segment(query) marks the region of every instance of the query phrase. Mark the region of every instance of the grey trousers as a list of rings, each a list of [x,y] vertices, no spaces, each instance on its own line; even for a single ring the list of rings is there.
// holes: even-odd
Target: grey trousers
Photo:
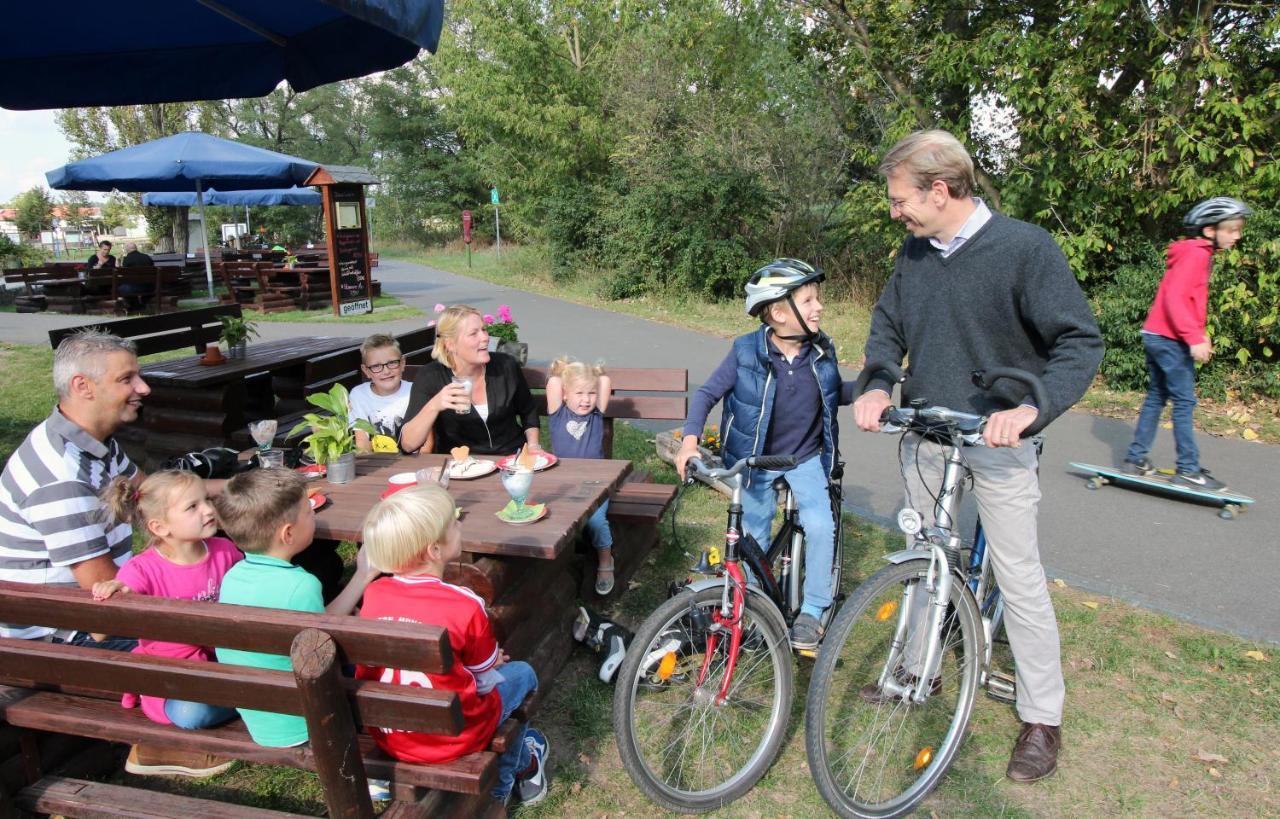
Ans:
[[[965,447],[962,453],[973,474],[973,493],[986,536],[995,575],[1005,602],[1004,625],[1016,664],[1017,710],[1022,722],[1061,725],[1065,692],[1058,628],[1038,550],[1037,509],[1040,498],[1035,447],[1028,441],[1016,448]],[[946,447],[908,434],[902,449],[902,466],[906,484],[906,504],[923,515],[926,527],[934,524],[934,497],[942,483]]]

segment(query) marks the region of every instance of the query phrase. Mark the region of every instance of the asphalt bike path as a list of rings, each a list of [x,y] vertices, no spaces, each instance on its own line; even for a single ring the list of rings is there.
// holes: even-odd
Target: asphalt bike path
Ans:
[[[1093,492],[1067,465],[1071,461],[1101,464],[1119,464],[1132,432],[1132,423],[1070,411],[1049,427],[1041,469],[1040,546],[1049,577],[1243,637],[1280,644],[1280,539],[1275,531],[1280,497],[1280,451],[1271,445],[1199,434],[1202,462],[1228,482],[1232,490],[1256,498],[1256,505],[1233,520],[1218,519],[1215,509],[1109,485]],[[504,287],[384,256],[375,272],[386,292],[431,314],[434,304],[469,303],[484,313],[496,313],[499,304],[508,304],[530,349],[530,364],[544,365],[563,354],[620,367],[683,367],[689,370],[691,391],[701,384],[728,351],[727,339],[559,300],[552,295]],[[901,478],[897,464],[897,436],[859,432],[847,408],[840,414],[846,508],[890,526],[901,502]],[[383,324],[259,323],[263,339],[318,335],[361,335],[377,331],[402,332],[426,321],[417,317]],[[85,317],[0,313],[0,338],[10,342],[47,344],[48,329],[84,323]],[[1172,431],[1161,430],[1151,458],[1160,466],[1173,466]],[[645,424],[651,432],[675,426],[674,422]],[[860,351],[840,348],[844,358],[855,358]],[[743,332],[752,325],[744,315]]]

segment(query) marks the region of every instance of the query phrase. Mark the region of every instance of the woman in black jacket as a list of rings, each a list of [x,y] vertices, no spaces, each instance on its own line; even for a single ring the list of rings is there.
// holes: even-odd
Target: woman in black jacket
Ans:
[[[505,354],[488,351],[489,336],[480,313],[470,306],[458,305],[446,309],[438,321],[433,358],[415,377],[400,437],[401,449],[409,453],[421,449],[445,454],[455,447],[465,445],[476,455],[508,455],[523,447],[533,451],[540,450],[538,409],[517,361]],[[461,379],[470,381],[470,389]]]

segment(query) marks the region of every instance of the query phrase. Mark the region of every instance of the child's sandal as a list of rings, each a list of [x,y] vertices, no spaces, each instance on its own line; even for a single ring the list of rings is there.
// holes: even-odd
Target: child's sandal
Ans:
[[[613,590],[615,583],[615,567],[597,567],[597,576],[594,589],[597,595],[604,596],[608,595]]]

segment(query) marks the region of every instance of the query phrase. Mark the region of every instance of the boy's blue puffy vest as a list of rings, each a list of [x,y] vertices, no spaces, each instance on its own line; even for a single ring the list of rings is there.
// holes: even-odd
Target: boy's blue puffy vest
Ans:
[[[737,362],[735,386],[724,399],[721,429],[722,448],[726,466],[746,457],[762,454],[770,423],[776,389],[776,383],[768,356],[767,339],[768,327],[762,324],[759,330],[735,339],[732,350]],[[838,437],[837,412],[841,389],[841,379],[832,342],[826,334],[820,333],[812,342],[813,352],[810,360],[823,400],[823,440],[821,453],[822,463],[829,478],[834,464]],[[767,453],[777,455],[789,453]]]

